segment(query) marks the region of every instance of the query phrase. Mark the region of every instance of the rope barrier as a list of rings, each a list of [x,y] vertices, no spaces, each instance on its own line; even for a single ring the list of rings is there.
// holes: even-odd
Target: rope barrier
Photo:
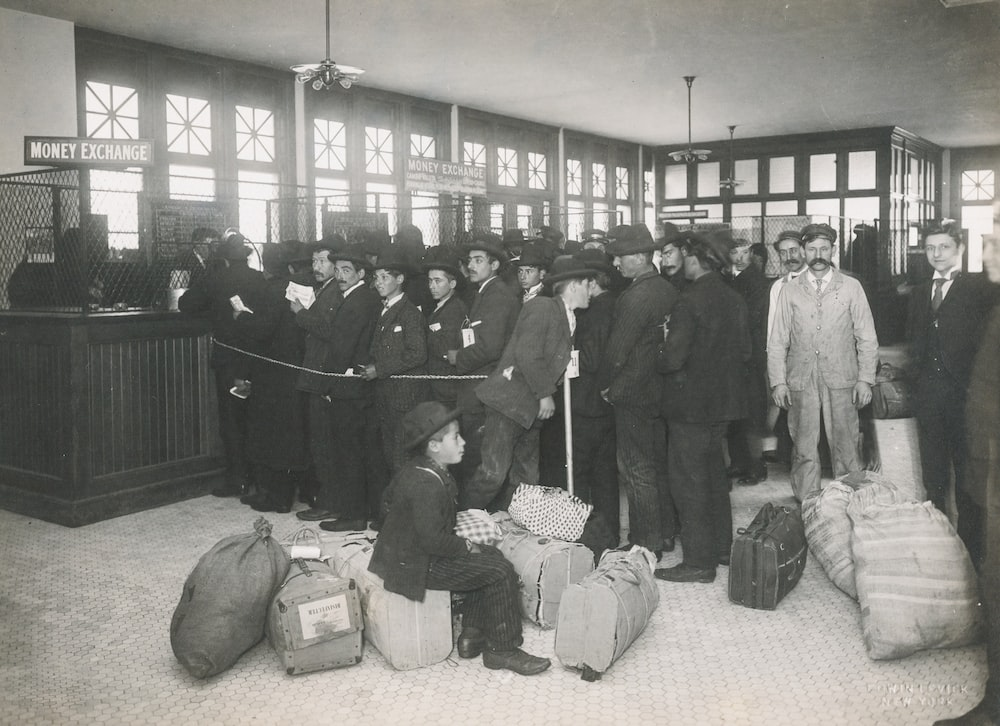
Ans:
[[[226,349],[273,364],[312,374],[336,378],[364,378],[358,373],[340,373],[321,371],[267,357],[224,343],[212,338],[212,343]],[[481,380],[488,377],[482,374],[472,375],[409,374],[397,374],[387,377],[393,379],[447,380]]]

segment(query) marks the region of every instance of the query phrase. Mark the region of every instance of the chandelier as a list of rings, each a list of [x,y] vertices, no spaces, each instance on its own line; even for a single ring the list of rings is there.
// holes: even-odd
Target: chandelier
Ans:
[[[736,125],[729,125],[728,128],[730,136],[730,152],[731,170],[728,178],[720,180],[719,186],[724,189],[733,190],[744,182],[740,180],[735,179],[735,157],[733,137]]]
[[[689,164],[698,161],[703,161],[707,159],[711,152],[706,149],[696,149],[692,148],[691,134],[691,89],[695,76],[684,76],[688,91],[688,145],[686,149],[670,152],[668,154],[674,161],[687,163]]]
[[[300,64],[291,66],[291,70],[296,73],[296,80],[300,83],[311,83],[313,90],[331,89],[337,83],[344,89],[349,89],[365,71],[359,68],[336,63],[331,59],[330,46],[330,0],[326,0],[326,58],[319,64]]]

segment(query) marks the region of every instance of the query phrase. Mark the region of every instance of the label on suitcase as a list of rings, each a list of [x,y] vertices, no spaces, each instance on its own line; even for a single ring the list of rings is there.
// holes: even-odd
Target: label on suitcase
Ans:
[[[659,592],[653,574],[651,563],[655,566],[655,556],[647,550],[636,548],[633,552],[607,551],[597,568],[582,580],[567,587],[561,600],[555,637],[555,654],[565,666],[582,669],[584,680],[595,680],[623,654],[644,629],[659,601]]]
[[[340,577],[325,562],[297,559],[292,562],[288,577],[271,602],[267,624],[267,637],[281,659],[287,673],[291,675],[351,665],[361,662],[361,646],[363,623],[357,588],[353,580]]]
[[[739,529],[732,545],[729,581],[729,597],[732,602],[756,609],[772,610],[794,587],[801,577],[807,559],[807,545],[801,514],[796,510],[767,503],[745,529]]]
[[[365,638],[396,670],[407,670],[444,661],[450,654],[453,646],[450,592],[440,590],[426,590],[424,602],[414,601],[396,593],[387,592],[380,577],[368,570],[374,546],[366,539],[346,543],[332,553],[332,564],[341,576],[353,578],[357,585],[365,618]]]
[[[504,538],[496,545],[502,554],[511,562],[521,581],[521,596],[522,612],[526,617],[544,628],[552,628],[556,626],[560,601],[567,586],[579,581],[594,570],[594,555],[585,545],[538,536],[525,529],[512,528],[505,530]]]

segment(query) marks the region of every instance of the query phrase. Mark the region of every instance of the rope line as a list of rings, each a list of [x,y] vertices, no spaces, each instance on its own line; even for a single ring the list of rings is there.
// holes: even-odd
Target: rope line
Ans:
[[[350,374],[321,371],[267,357],[224,343],[212,338],[212,343],[226,349],[273,364],[312,374],[336,378],[364,378],[360,374],[354,373]],[[488,377],[482,374],[472,375],[411,374],[395,374],[387,377],[393,379],[444,380],[480,380]]]

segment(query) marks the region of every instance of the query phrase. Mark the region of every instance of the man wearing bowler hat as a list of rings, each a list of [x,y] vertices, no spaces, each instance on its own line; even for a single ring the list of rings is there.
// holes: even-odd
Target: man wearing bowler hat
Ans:
[[[657,348],[664,340],[664,326],[679,295],[675,288],[660,276],[652,261],[654,251],[660,248],[644,224],[616,227],[606,250],[619,270],[630,282],[616,302],[613,327],[602,369],[602,388],[605,398],[614,406],[619,478],[628,498],[630,541],[658,553],[672,550],[676,533],[676,516],[666,481],[665,424],[660,415],[661,378],[655,370]]]
[[[553,395],[570,361],[576,322],[574,311],[589,306],[590,291],[586,281],[594,275],[586,265],[570,256],[560,256],[553,264],[548,280],[553,292],[553,297],[537,297],[525,304],[509,341],[494,371],[476,390],[476,395],[486,407],[485,427],[482,448],[482,462],[463,491],[461,501],[466,508],[487,508],[500,492],[509,471],[511,484],[538,484],[539,434],[542,423],[554,415],[556,407]],[[503,508],[510,498],[502,494],[497,508]]]
[[[782,288],[767,346],[768,373],[773,403],[787,410],[793,450],[790,478],[794,494],[801,503],[810,492],[820,489],[821,473],[818,449],[821,415],[830,447],[835,478],[860,469],[858,411],[871,401],[878,354],[878,343],[871,311],[864,291],[857,280],[832,268],[832,255],[837,233],[827,224],[809,224],[802,231],[806,272]]]

